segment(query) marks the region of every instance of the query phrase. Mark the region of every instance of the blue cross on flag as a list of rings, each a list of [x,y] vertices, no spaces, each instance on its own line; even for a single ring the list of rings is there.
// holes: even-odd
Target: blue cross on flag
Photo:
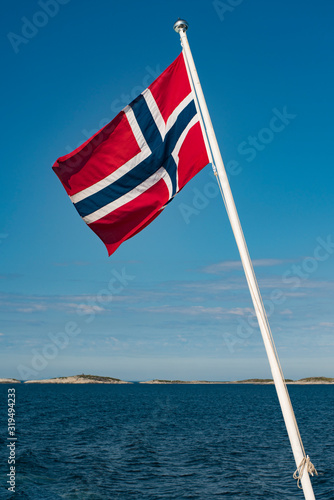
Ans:
[[[53,168],[81,217],[106,245],[109,255],[113,253],[121,243],[146,227],[163,209],[194,175],[209,163],[208,155],[183,54],[182,52],[175,61],[146,89],[133,102],[127,106],[108,124],[73,152],[58,159]]]

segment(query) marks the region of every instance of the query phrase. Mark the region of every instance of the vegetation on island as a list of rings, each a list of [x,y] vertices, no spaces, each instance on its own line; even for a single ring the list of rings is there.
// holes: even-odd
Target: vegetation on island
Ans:
[[[66,376],[61,377],[57,377],[49,379],[35,380],[28,380],[23,383],[34,383],[67,384],[86,384],[90,383],[121,384],[131,384],[131,382],[124,381],[118,378],[102,376],[87,374],[89,375],[83,374],[78,375]]]
[[[253,378],[237,381],[185,381],[176,380],[154,379],[149,381],[141,382],[147,384],[149,383],[154,384],[264,384],[262,385],[270,384],[274,384],[273,379],[268,379]],[[285,383],[298,384],[315,384],[320,383],[329,384],[334,383],[334,378],[322,377],[310,377],[297,380],[289,379],[285,379]]]
[[[180,384],[187,383],[186,381],[176,380],[170,380],[158,379],[154,379],[154,382],[159,383],[169,383]]]
[[[83,374],[79,374],[81,375],[76,375],[73,377],[83,378],[83,379],[99,381],[104,382],[110,381],[121,382],[122,380],[117,378],[102,376],[93,375],[87,374],[89,375]],[[64,379],[65,379],[70,377],[58,377]]]
[[[261,379],[256,378],[252,379],[247,379],[239,381],[236,382],[238,383],[273,383],[273,379]],[[293,380],[291,379],[285,379],[286,382],[293,382]]]
[[[334,378],[322,377],[310,377],[306,378],[303,378],[298,380],[298,382],[319,382],[334,383]]]
[[[21,383],[21,381],[17,379],[13,378],[0,378],[0,383]]]
[[[261,379],[256,378],[252,379],[247,379],[239,381],[236,382],[238,383],[273,383],[273,379]]]
[[[253,378],[237,381],[217,381],[195,380],[189,381],[177,380],[157,379],[141,382],[139,383],[150,384],[265,384],[274,384],[273,379],[268,379]],[[99,383],[132,383],[130,382],[126,382],[118,378],[86,374],[80,374],[80,375],[57,377],[47,380],[26,381],[26,383],[33,382],[55,382],[58,380],[69,381],[67,383],[86,383],[81,380],[86,380],[88,384],[89,381]],[[308,377],[297,380],[285,379],[285,383],[296,384],[334,384],[334,378],[321,376],[319,377]],[[0,383],[21,383],[20,380],[8,378],[0,378]],[[72,379],[76,379],[79,381],[76,382]]]

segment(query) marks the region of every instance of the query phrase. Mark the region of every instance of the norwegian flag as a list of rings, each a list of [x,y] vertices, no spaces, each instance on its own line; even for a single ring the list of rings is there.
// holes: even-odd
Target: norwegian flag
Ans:
[[[78,212],[83,219],[105,244],[110,256],[121,243],[140,231],[152,221],[184,186],[193,177],[209,162],[208,156],[188,76],[183,53],[181,53],[175,61],[145,90],[132,103],[127,106],[109,123],[83,144],[71,153],[59,158],[54,164],[53,168]]]

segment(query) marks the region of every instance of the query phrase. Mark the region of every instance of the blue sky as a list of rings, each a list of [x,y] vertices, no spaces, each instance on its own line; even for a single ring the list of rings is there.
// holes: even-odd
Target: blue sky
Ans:
[[[285,376],[292,378],[314,375],[333,376],[334,327],[333,134],[333,2],[328,1],[298,3],[257,0],[132,2],[61,0],[30,2],[19,0],[9,5],[1,17],[2,59],[6,77],[2,79],[3,110],[1,162],[0,303],[0,377],[41,378],[85,372],[136,380],[167,378],[226,380],[271,376],[261,337],[252,314],[252,306],[232,232],[209,165],[204,169],[148,228],[124,244],[109,259],[102,243],[79,217],[51,168],[56,158],[71,151],[111,119],[162,72],[180,54],[179,36],[171,29],[178,16],[186,18],[190,25],[188,35],[268,314]]]

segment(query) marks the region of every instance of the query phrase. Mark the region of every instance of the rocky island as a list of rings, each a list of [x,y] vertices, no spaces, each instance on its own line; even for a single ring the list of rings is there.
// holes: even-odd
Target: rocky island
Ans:
[[[296,381],[292,381],[289,383],[294,384],[305,384],[303,385],[312,384],[334,384],[334,378],[322,377],[307,377],[309,378],[304,378]]]
[[[6,384],[21,383],[21,381],[16,379],[10,378],[0,378],[0,385],[1,383]]]
[[[230,384],[235,382],[214,381],[202,381],[196,380],[190,381],[174,380],[154,379],[152,380],[138,382],[141,384]]]
[[[72,376],[52,378],[51,379],[31,380],[24,381],[25,384],[107,384],[132,384],[133,382],[124,381],[117,378],[93,375],[88,375],[82,374]],[[145,381],[140,381],[139,384],[248,384],[271,385],[274,383],[272,379],[265,379],[254,378],[237,381],[217,381],[195,380],[190,381],[178,380],[156,379]],[[334,378],[324,377],[310,377],[297,380],[287,379],[284,381],[288,384],[305,385],[334,384]],[[13,378],[0,378],[0,384],[12,384],[21,383],[21,381]]]
[[[239,381],[192,381],[170,380],[165,380],[155,379],[147,381],[141,382],[139,383],[144,384],[256,384],[267,385],[274,384],[273,379],[261,379],[256,378],[252,379],[248,379]],[[287,379],[285,380],[287,384],[305,385],[322,384],[334,384],[334,378],[322,377],[310,377],[301,379],[295,381],[291,379]]]
[[[131,382],[124,381],[117,378],[89,375],[82,374],[78,375],[66,377],[61,377],[48,379],[36,380],[30,380],[23,382],[26,383],[55,384],[97,384],[95,383],[102,384],[131,384]]]

